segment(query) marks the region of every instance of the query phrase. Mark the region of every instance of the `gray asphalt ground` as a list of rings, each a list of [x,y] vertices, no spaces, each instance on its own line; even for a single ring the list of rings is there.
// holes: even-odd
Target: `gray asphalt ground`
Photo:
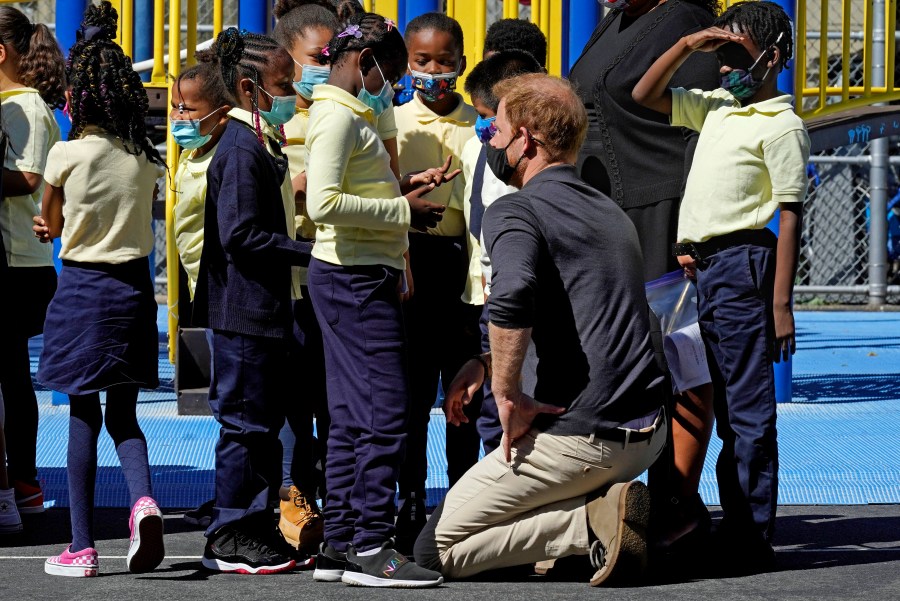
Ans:
[[[518,572],[488,574],[479,581],[451,582],[436,590],[382,590],[349,588],[341,584],[315,583],[309,571],[271,576],[248,576],[213,574],[202,570],[199,562],[204,540],[201,532],[187,526],[175,512],[167,516],[167,560],[152,574],[136,576],[125,571],[128,529],[125,509],[100,509],[96,511],[97,547],[101,555],[101,577],[89,579],[51,577],[43,573],[44,558],[61,550],[70,540],[68,510],[53,510],[26,519],[27,534],[0,538],[0,601],[40,600],[195,600],[208,599],[335,600],[430,599],[471,601],[585,599],[625,601],[679,600],[730,601],[765,599],[794,600],[866,599],[889,601],[900,600],[900,505],[871,505],[867,506],[787,506],[779,509],[776,546],[777,566],[776,572],[733,578],[712,577],[660,582],[634,588],[592,589],[586,583],[590,573],[564,582]]]

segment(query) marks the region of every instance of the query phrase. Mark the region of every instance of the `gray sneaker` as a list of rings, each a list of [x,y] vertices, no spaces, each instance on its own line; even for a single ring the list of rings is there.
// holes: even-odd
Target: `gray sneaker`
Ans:
[[[0,490],[0,534],[5,534],[16,533],[22,531],[23,527],[20,515],[17,509],[14,491],[11,487],[10,489]]]
[[[370,556],[359,556],[352,546],[348,549],[346,568],[342,576],[342,582],[352,586],[385,587],[396,588],[414,588],[435,587],[443,584],[443,578],[440,573],[421,567],[410,561],[392,547],[394,541],[387,541],[379,552]]]

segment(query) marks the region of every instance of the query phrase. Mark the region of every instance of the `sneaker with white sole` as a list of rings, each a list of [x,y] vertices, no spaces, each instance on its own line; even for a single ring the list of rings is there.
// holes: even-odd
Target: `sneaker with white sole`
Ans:
[[[67,547],[60,555],[48,558],[45,563],[44,569],[45,573],[52,575],[68,577],[94,577],[98,575],[99,571],[99,560],[97,551],[90,547],[74,553],[70,552],[70,547]]]
[[[358,554],[351,544],[348,550],[346,568],[342,576],[342,582],[352,586],[380,587],[391,588],[418,588],[435,587],[443,584],[443,578],[440,573],[421,567],[410,561],[392,547],[393,541],[389,540],[382,546],[381,550],[373,555],[362,556]]]
[[[322,582],[341,582],[347,563],[346,553],[338,552],[330,545],[322,543],[320,547],[320,551],[316,557],[313,577],[315,581]]]
[[[283,555],[271,547],[263,538],[243,532],[230,524],[217,529],[208,539],[201,562],[204,567],[210,570],[229,573],[249,574],[253,575],[272,574],[293,570],[297,564],[294,560]]]
[[[153,570],[160,565],[165,556],[164,542],[163,538],[164,530],[164,525],[162,513],[155,501],[150,497],[145,496],[139,499],[132,508],[129,524],[131,534],[129,548],[126,560],[127,569],[133,573],[145,573]]]
[[[21,532],[23,527],[20,515],[17,509],[14,489],[0,489],[0,534],[9,534]]]

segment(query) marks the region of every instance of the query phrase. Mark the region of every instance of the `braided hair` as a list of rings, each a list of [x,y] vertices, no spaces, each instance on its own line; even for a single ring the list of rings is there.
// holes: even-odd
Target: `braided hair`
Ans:
[[[255,129],[259,143],[264,144],[259,111],[259,90],[262,72],[272,63],[275,55],[279,52],[286,52],[275,40],[265,35],[257,34],[231,27],[221,32],[212,47],[207,51],[198,54],[198,59],[202,62],[216,61],[219,66],[222,80],[232,106],[240,106],[239,100],[241,93],[239,87],[240,81],[245,78],[249,78],[255,83],[251,101],[251,111],[253,115]]]
[[[402,36],[394,24],[380,15],[373,13],[361,13],[350,18],[347,24],[347,29],[333,37],[322,54],[321,60],[335,66],[340,64],[349,52],[359,52],[367,48],[371,49],[376,61],[405,65],[407,61],[407,49]]]
[[[17,76],[26,86],[36,89],[46,104],[52,108],[63,108],[66,102],[65,91],[65,60],[57,42],[47,26],[43,24],[33,24],[21,11],[9,6],[0,6],[0,43],[12,45],[20,57]]]
[[[69,140],[78,139],[89,125],[97,126],[123,141],[128,152],[138,156],[143,153],[155,164],[164,165],[164,161],[147,136],[146,123],[149,101],[140,77],[134,70],[130,60],[113,40],[116,34],[118,14],[109,1],[105,0],[98,5],[88,5],[75,43],[72,47],[66,65],[66,73],[71,86],[70,112],[72,123]]]
[[[774,44],[780,49],[780,64],[783,69],[793,55],[793,42],[792,23],[783,8],[773,2],[748,0],[733,5],[724,11],[714,22],[714,26],[746,33],[760,49],[767,50]]]

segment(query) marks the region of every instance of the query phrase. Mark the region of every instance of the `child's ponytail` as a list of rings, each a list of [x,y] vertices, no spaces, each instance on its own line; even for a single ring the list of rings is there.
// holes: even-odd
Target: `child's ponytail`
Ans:
[[[0,40],[13,46],[20,57],[18,68],[18,76],[22,84],[37,90],[44,101],[52,108],[62,108],[66,104],[65,93],[66,86],[64,58],[56,40],[47,26],[43,24],[32,24],[23,13],[13,7],[3,6],[0,9]]]

